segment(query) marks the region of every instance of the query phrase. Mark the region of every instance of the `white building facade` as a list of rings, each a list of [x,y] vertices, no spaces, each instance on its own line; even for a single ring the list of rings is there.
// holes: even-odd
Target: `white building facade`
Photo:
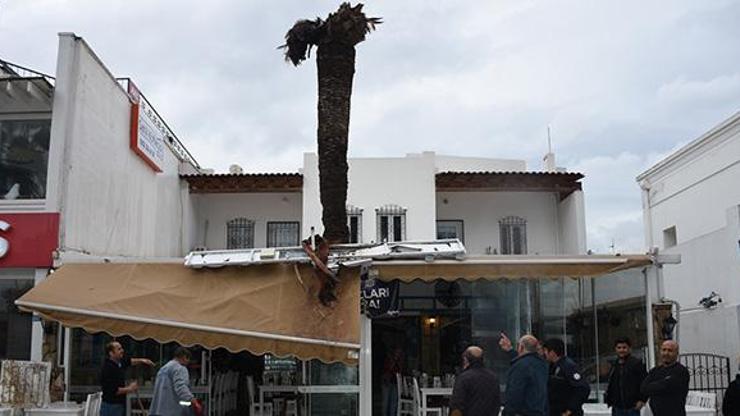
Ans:
[[[664,267],[658,288],[658,297],[677,302],[680,308],[677,334],[683,352],[712,353],[729,357],[733,363],[731,368],[736,368],[736,358],[740,350],[740,228],[740,116],[739,112],[642,173],[637,179],[642,189],[642,196],[647,247],[657,247],[663,254],[681,254],[681,264]]]
[[[562,172],[528,172],[524,161],[440,156],[431,151],[397,158],[353,158],[349,159],[348,220],[352,242],[367,243],[386,241],[430,240],[438,238],[460,238],[470,254],[584,254],[586,245],[583,195],[580,182],[582,175]],[[271,174],[201,174],[184,175],[195,203],[195,239],[197,246],[205,249],[244,248],[295,244],[313,231],[321,233],[321,208],[318,185],[317,154],[304,154],[304,163],[297,173]],[[228,244],[228,223],[242,221],[246,235],[242,240],[250,242],[243,247]],[[278,241],[273,237],[278,231],[284,236]]]

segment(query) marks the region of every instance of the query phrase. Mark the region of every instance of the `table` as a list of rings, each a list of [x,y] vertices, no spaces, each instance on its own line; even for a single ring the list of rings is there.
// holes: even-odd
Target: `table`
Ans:
[[[304,394],[359,394],[360,390],[358,385],[258,385],[259,395],[259,408],[261,413],[264,406],[264,397],[265,393],[281,393]],[[305,406],[303,414],[307,414]]]
[[[41,408],[24,408],[24,415],[41,416],[82,416],[84,412],[84,407],[74,402],[52,402],[49,407]]]
[[[452,396],[453,388],[451,387],[420,387],[421,399],[421,404],[422,416],[426,416],[427,400],[428,396],[435,396],[450,397]]]
[[[611,416],[611,410],[604,404],[588,403],[583,405],[584,416]],[[686,408],[687,415],[696,416],[716,416],[716,412],[712,409],[687,405]],[[641,412],[641,416],[651,416],[652,412],[644,408]]]

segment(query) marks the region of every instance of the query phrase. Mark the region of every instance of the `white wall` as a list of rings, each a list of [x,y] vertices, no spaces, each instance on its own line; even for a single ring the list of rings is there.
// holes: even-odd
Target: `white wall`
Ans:
[[[559,243],[559,254],[585,254],[587,249],[585,221],[585,217],[584,196],[582,191],[575,191],[558,203],[558,221]]]
[[[130,102],[127,95],[85,42],[72,34],[61,34],[60,38],[52,123],[50,158],[50,177],[57,179],[48,198],[51,206],[61,212],[60,247],[63,251],[88,253],[94,255],[139,256],[182,256],[185,202],[181,198],[178,170],[179,161],[168,149],[161,173],[156,173],[129,149]]]
[[[681,303],[680,337],[682,352],[711,352],[731,357],[734,367],[740,348],[740,323],[738,313],[740,305],[740,160],[740,112],[709,132],[659,163],[638,178],[643,186],[643,208],[645,212],[647,240],[666,254],[681,254],[681,264],[664,266],[662,284],[664,296]],[[706,310],[697,303],[712,291],[719,292],[724,302],[714,310]],[[676,227],[677,244],[666,249],[662,231],[672,226]]]
[[[438,172],[454,171],[475,172],[492,172],[496,171],[500,172],[509,171],[522,172],[527,170],[526,162],[522,160],[502,159],[482,158],[464,157],[441,155],[437,155],[433,152],[424,152],[423,155],[431,155],[435,157],[435,166]]]
[[[558,229],[557,194],[540,192],[440,192],[436,194],[437,204],[437,220],[463,220],[465,245],[470,254],[484,254],[489,246],[500,254],[499,220],[507,216],[522,216],[527,222],[527,242],[528,254],[558,254]]]
[[[301,222],[302,208],[302,198],[301,193],[235,193],[233,194],[196,194],[192,195],[197,215],[195,230],[195,245],[200,246],[204,245],[209,249],[213,250],[226,248],[226,221],[239,217],[244,217],[255,221],[255,247],[266,247],[267,221],[296,221]]]
[[[349,160],[349,172],[348,203],[363,209],[362,234],[364,242],[376,241],[376,208],[389,204],[395,204],[407,209],[406,218],[406,240],[427,240],[436,238],[435,207],[435,167],[433,154],[426,153],[421,155],[402,158],[354,158]],[[304,154],[303,223],[303,235],[309,235],[311,226],[315,226],[318,233],[324,232],[321,222],[321,206],[319,196],[317,155],[312,153]]]

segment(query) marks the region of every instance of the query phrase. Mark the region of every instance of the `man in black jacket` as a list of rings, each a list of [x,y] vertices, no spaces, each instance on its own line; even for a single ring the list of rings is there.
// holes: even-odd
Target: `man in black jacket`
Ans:
[[[660,352],[661,358],[661,364],[650,371],[641,385],[641,393],[649,399],[649,404],[654,416],[686,416],[685,405],[689,388],[690,376],[687,369],[677,361],[679,352],[678,344],[673,340],[663,341]]]
[[[722,405],[722,412],[724,416],[740,416],[740,372],[734,381],[731,382],[725,393]]]
[[[465,350],[462,357],[463,363],[463,371],[456,379],[450,403],[451,416],[482,416],[497,415],[500,410],[500,387],[496,375],[490,370],[484,367],[483,356],[483,350],[476,346],[471,346]]]
[[[631,341],[627,338],[618,338],[615,343],[615,351],[617,355],[617,359],[613,362],[609,375],[605,401],[608,406],[612,408],[612,416],[639,416],[641,408],[644,406],[646,399],[640,392],[640,386],[647,374],[644,363],[631,355]]]
[[[590,393],[590,386],[580,372],[575,362],[565,355],[565,343],[559,339],[551,339],[542,344],[546,359],[551,363],[548,384],[548,392],[549,412],[551,416],[583,416],[582,406],[587,400]]]
[[[539,342],[533,335],[526,335],[521,337],[517,345],[517,350],[513,351],[512,343],[505,334],[501,333],[500,346],[503,350],[514,355],[507,377],[507,385],[505,393],[505,405],[502,412],[502,416],[547,416],[547,397],[548,365],[546,361],[541,358],[538,352]]]

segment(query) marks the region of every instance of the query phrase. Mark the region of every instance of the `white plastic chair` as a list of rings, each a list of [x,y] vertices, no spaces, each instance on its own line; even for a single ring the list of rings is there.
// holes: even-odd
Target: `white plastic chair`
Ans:
[[[686,400],[686,404],[689,405],[703,408],[716,409],[716,402],[717,402],[715,393],[711,393],[695,391],[689,391]]]
[[[249,411],[249,416],[263,416],[260,408],[259,407],[259,402],[256,401],[256,396],[255,385],[253,376],[247,376],[247,387]]]
[[[100,410],[102,402],[102,392],[98,392],[94,393],[88,395],[85,403],[83,416],[100,416]]]
[[[414,404],[415,415],[420,416],[426,416],[432,414],[438,416],[442,416],[442,408],[426,408],[426,403],[422,403],[421,392],[416,378],[413,378],[412,385],[413,402]]]
[[[397,416],[416,416],[414,410],[414,406],[413,397],[410,396],[408,392],[408,388],[403,377],[398,373],[396,373],[397,401]]]

